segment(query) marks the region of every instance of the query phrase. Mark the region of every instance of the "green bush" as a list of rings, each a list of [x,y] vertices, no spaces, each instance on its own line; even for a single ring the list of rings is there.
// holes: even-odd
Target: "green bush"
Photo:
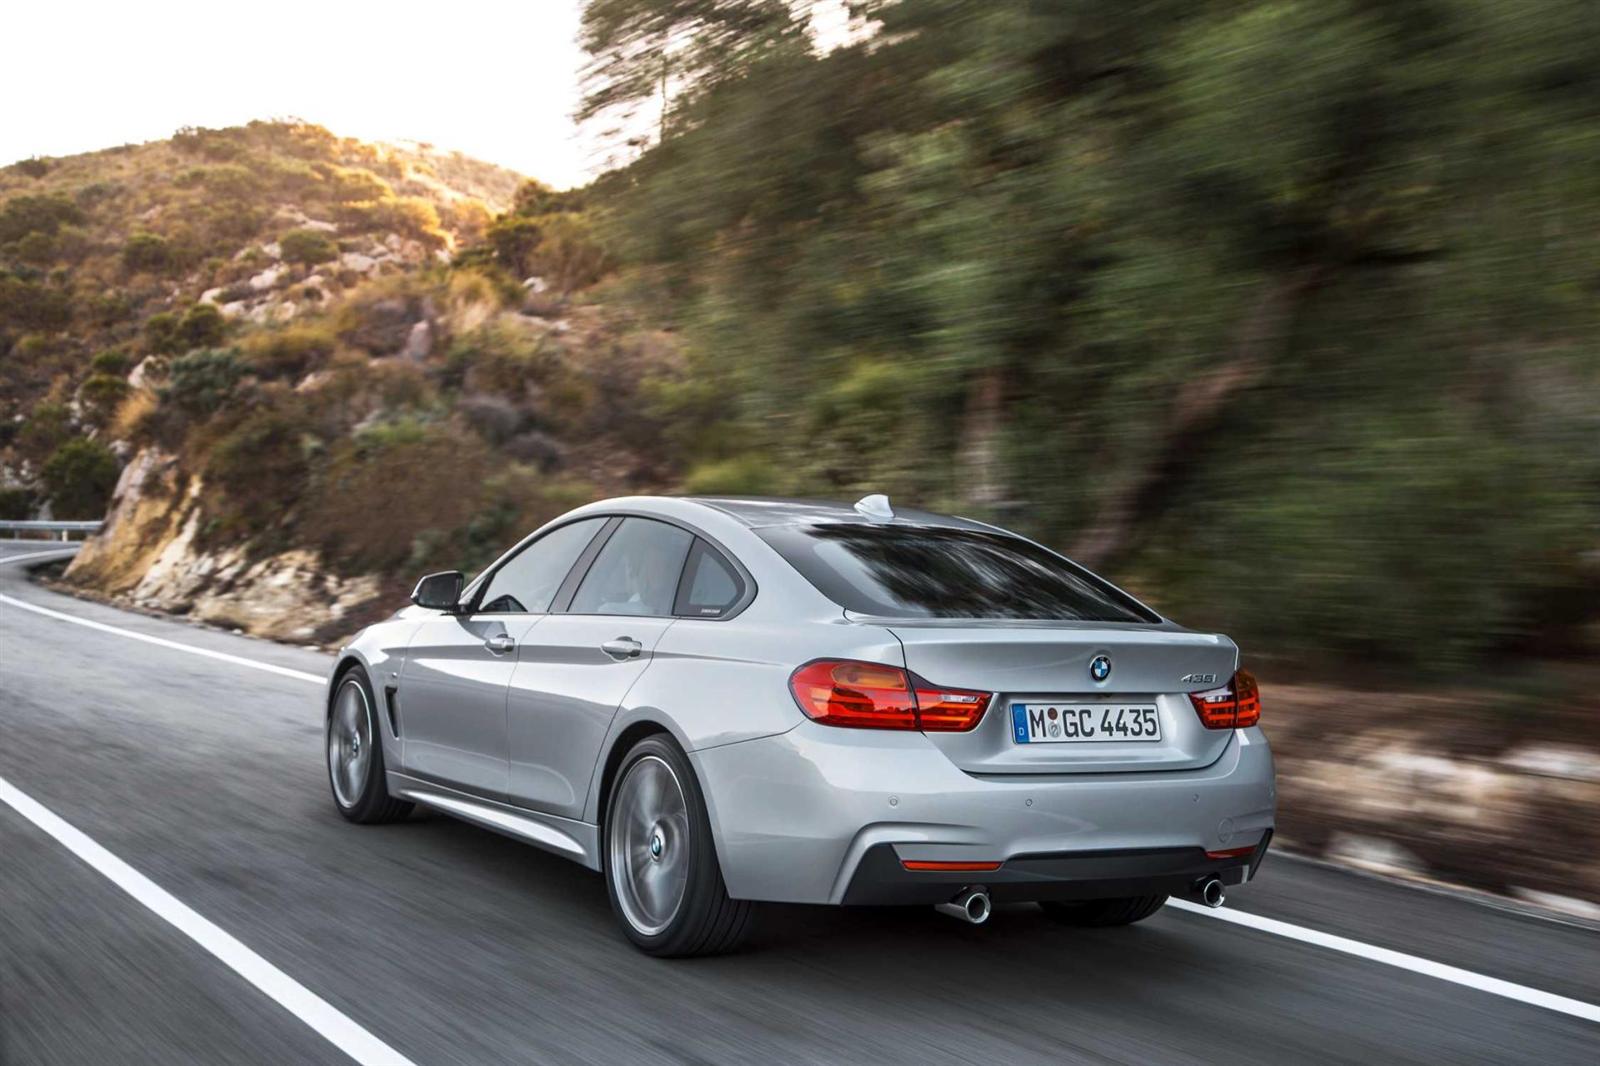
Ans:
[[[37,179],[48,173],[52,165],[49,159],[42,157],[32,157],[27,159],[19,160],[6,168],[24,176]]]
[[[132,365],[132,361],[128,353],[120,349],[109,349],[96,353],[92,358],[90,364],[91,371],[96,374],[125,375]]]
[[[120,375],[97,373],[89,376],[78,389],[78,397],[86,420],[97,427],[106,425],[131,390],[127,382]]]
[[[176,348],[179,317],[171,312],[158,312],[147,319],[142,329],[146,349],[153,354],[171,354]]]
[[[239,160],[247,154],[247,146],[240,140],[246,131],[239,129],[213,129],[202,127],[185,127],[178,130],[171,139],[172,146],[181,152],[220,161]]]
[[[231,397],[242,375],[242,369],[234,350],[196,349],[174,359],[169,370],[167,383],[158,390],[158,396],[162,403],[192,417],[201,417],[213,414]]]
[[[385,181],[367,170],[334,166],[322,168],[328,196],[334,202],[357,202],[376,201],[393,198],[393,188]]]
[[[84,438],[75,438],[62,445],[45,463],[41,471],[41,479],[54,516],[63,520],[85,520],[102,518],[120,472],[116,458],[106,445]]]
[[[42,462],[59,448],[72,436],[71,413],[63,403],[45,402],[36,405],[18,430],[14,446],[22,457],[36,463]]]
[[[201,188],[213,196],[239,200],[247,199],[257,194],[261,186],[261,180],[258,174],[249,167],[234,162],[211,166],[195,167],[178,176],[174,182],[177,186],[187,188]]]
[[[0,272],[0,326],[29,331],[53,331],[65,329],[71,324],[73,308],[71,294],[65,290],[48,284]]]
[[[124,264],[130,271],[159,273],[171,266],[174,258],[171,246],[167,238],[141,231],[130,236],[123,248],[122,256]]]
[[[328,261],[338,256],[339,252],[338,246],[326,233],[310,229],[295,229],[283,235],[279,242],[284,259],[290,262],[312,265]]]
[[[178,351],[185,351],[197,348],[214,347],[222,342],[227,332],[227,321],[217,307],[208,303],[199,303],[190,307],[176,324],[173,336]]]
[[[47,265],[55,259],[57,250],[55,235],[41,231],[35,231],[27,234],[15,243],[14,247],[16,257],[24,262],[37,265]]]
[[[611,270],[613,262],[588,219],[580,214],[563,212],[538,216],[504,215],[489,226],[487,236],[498,261],[520,278],[532,275],[543,277],[558,291],[571,292],[594,283]]]
[[[11,521],[23,521],[31,519],[36,512],[38,503],[37,495],[29,488],[17,486],[0,487],[0,520]]]
[[[83,223],[85,217],[83,211],[73,200],[58,194],[42,195],[22,195],[10,198],[0,209],[0,245],[20,240],[30,233],[55,234],[62,225]]]
[[[226,498],[226,504],[216,509],[224,532],[257,533],[275,524],[306,490],[310,469],[309,457],[317,445],[309,418],[298,408],[282,407],[253,412],[211,445],[206,455],[203,475],[207,484],[219,488]]]

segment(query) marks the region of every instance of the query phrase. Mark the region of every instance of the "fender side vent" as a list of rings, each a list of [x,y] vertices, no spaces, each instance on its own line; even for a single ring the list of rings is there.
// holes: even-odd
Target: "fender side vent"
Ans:
[[[398,705],[398,686],[390,685],[384,688],[386,712],[393,735],[398,738],[401,734],[400,729],[400,715]]]

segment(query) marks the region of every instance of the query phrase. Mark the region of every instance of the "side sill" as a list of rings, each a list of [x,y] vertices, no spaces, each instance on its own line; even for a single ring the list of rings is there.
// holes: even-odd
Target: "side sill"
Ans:
[[[392,773],[388,775],[390,792],[397,796],[577,861],[593,870],[600,870],[598,827],[587,823],[513,807],[412,778],[402,774]]]

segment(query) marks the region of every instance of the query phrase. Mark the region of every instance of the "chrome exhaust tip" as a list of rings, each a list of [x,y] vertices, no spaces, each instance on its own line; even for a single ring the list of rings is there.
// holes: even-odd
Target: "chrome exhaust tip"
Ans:
[[[965,889],[948,902],[935,905],[934,910],[974,925],[980,925],[987,921],[992,912],[992,903],[986,890],[980,887]]]
[[[1198,887],[1196,893],[1199,902],[1210,908],[1220,908],[1225,902],[1225,892],[1223,883],[1217,877],[1212,877],[1203,881]]]

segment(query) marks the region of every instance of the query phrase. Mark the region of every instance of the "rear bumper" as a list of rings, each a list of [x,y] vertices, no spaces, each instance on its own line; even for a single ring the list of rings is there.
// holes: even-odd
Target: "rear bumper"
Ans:
[[[1238,731],[1216,763],[1199,770],[1115,774],[974,776],[963,772],[921,734],[843,730],[806,722],[784,734],[692,752],[691,757],[704,789],[725,881],[734,898],[807,903],[938,903],[966,884],[986,884],[996,899],[1070,899],[1180,891],[1204,874],[1218,873],[1226,883],[1240,883],[1252,869],[1249,859],[1209,862],[1204,852],[1261,844],[1274,823],[1275,793],[1271,753],[1259,728]],[[905,860],[1002,862],[1000,870],[978,873],[910,872],[900,865]]]
[[[1268,849],[1271,833],[1269,829],[1251,853],[1242,857],[1212,861],[1202,848],[1159,848],[1077,852],[1020,856],[1005,861],[998,870],[982,872],[935,872],[906,870],[894,846],[886,844],[871,847],[855,869],[841,902],[848,904],[934,904],[948,901],[963,888],[982,884],[995,902],[1058,900],[1084,900],[1160,894],[1181,895],[1212,876],[1229,885],[1241,884],[1253,877]]]

